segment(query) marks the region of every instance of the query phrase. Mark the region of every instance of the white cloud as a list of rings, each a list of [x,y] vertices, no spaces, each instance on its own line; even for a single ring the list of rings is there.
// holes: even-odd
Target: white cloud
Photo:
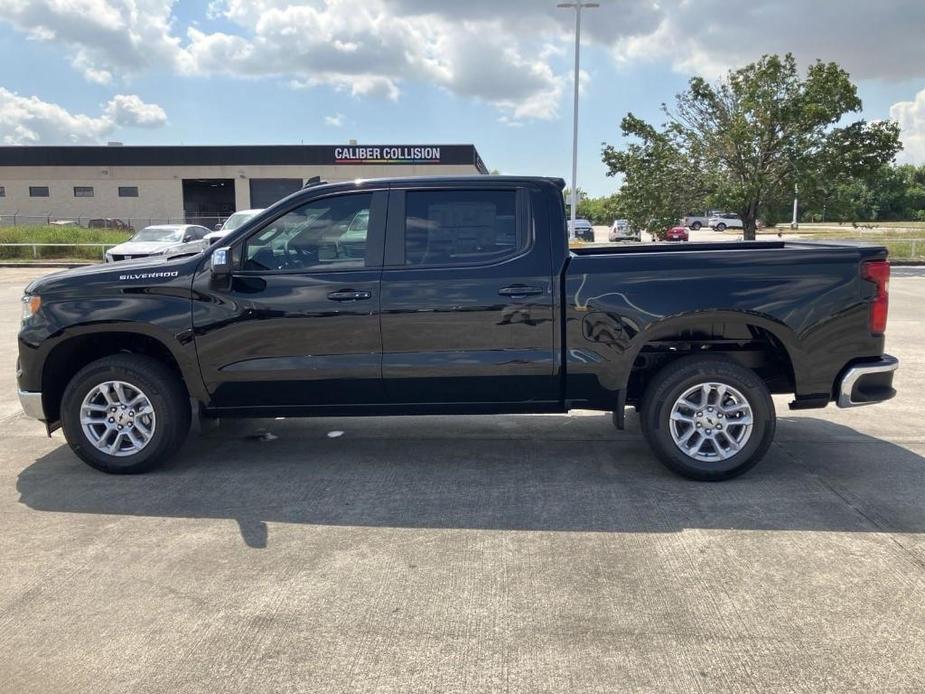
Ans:
[[[178,57],[179,41],[171,35],[173,0],[0,0],[0,17],[35,40],[53,42],[66,48],[75,68],[89,80],[98,83],[108,83],[116,76],[155,67],[172,67]]]
[[[158,127],[166,124],[166,115],[160,106],[145,103],[136,95],[118,95],[105,104],[99,117],[72,113],[59,105],[43,101],[36,97],[23,97],[0,86],[0,140],[5,144],[89,144],[96,143],[119,127]]]
[[[838,62],[856,79],[897,80],[925,76],[925,42],[921,42],[921,28],[925,23],[925,3],[920,0],[845,0],[818,2],[803,0],[699,0],[662,0],[658,5],[658,23],[648,31],[635,31],[609,42],[618,61],[669,61],[678,72],[714,77],[767,53],[792,52],[803,64],[818,59]]]
[[[329,126],[338,128],[343,127],[344,123],[344,115],[341,113],[337,113],[337,114],[325,116],[324,119],[325,124]]]
[[[207,22],[184,26],[174,13],[175,0],[0,0],[0,18],[36,40],[64,46],[75,68],[89,80],[100,83],[118,82],[143,71],[162,70],[186,75],[276,78],[298,89],[325,85],[358,96],[397,100],[410,83],[434,85],[450,93],[492,104],[512,120],[556,117],[562,107],[569,77],[574,11],[557,9],[553,0],[472,0],[445,2],[430,0],[315,0],[298,5],[286,0],[211,0],[203,9]],[[661,61],[681,72],[713,76],[769,52],[793,51],[803,63],[819,58],[838,61],[857,79],[901,80],[925,76],[925,43],[919,37],[925,22],[925,3],[920,0],[844,0],[824,2],[797,0],[602,0],[602,7],[584,12],[583,36],[587,41],[608,49],[619,63]],[[205,29],[213,22],[221,22],[222,32]]]
[[[925,164],[925,89],[921,89],[912,101],[903,101],[893,104],[890,109],[890,118],[898,123],[901,129],[901,139],[903,143],[903,149],[897,157],[898,161],[906,163]]]
[[[555,53],[545,44],[537,44],[535,53],[521,38],[505,35],[500,19],[491,16],[463,21],[413,8],[404,12],[400,4],[371,0],[361,3],[336,0],[306,6],[275,0],[226,0],[223,16],[241,30],[234,35],[189,29],[181,65],[191,74],[224,74],[257,77],[269,75],[286,76],[295,87],[331,86],[358,96],[371,96],[398,99],[404,81],[433,84],[455,94],[483,100],[516,117],[548,118],[555,116],[562,83],[546,59]]]
[[[136,95],[124,95],[120,94],[113,97],[106,105],[104,111],[104,116],[112,121],[114,125],[124,127],[138,127],[153,128],[163,126],[167,120],[165,111],[159,105],[145,103]]]

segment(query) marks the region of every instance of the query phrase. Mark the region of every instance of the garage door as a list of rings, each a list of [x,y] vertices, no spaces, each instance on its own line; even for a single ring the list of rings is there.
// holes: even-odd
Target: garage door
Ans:
[[[266,208],[286,196],[301,189],[303,182],[301,178],[252,178],[250,182],[250,190],[251,208],[258,209]]]

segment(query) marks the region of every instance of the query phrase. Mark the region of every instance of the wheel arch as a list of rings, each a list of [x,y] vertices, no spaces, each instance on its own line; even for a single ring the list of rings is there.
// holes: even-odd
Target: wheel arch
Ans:
[[[68,383],[78,371],[88,364],[98,359],[122,353],[142,354],[154,358],[174,372],[189,395],[200,398],[204,396],[200,375],[193,361],[179,349],[172,348],[170,339],[158,334],[150,325],[132,324],[118,324],[102,331],[97,327],[74,330],[61,338],[52,346],[43,360],[41,376],[41,387],[43,406],[50,429],[60,420],[61,400]]]
[[[642,381],[664,366],[679,358],[693,354],[721,354],[732,358],[744,366],[754,368],[764,360],[767,364],[762,375],[774,392],[798,392],[801,379],[802,354],[796,337],[789,327],[777,320],[759,313],[740,311],[700,311],[668,317],[652,324],[640,333],[627,353],[627,361],[633,366],[627,371],[624,386],[630,401],[638,401]]]

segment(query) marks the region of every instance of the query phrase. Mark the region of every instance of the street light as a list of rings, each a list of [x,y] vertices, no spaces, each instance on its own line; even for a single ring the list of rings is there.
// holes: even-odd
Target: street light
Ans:
[[[794,182],[794,189],[793,212],[792,216],[791,229],[799,229],[798,220],[798,183]]]
[[[572,182],[570,198],[571,213],[570,211],[571,225],[569,232],[570,239],[574,234],[577,211],[577,168],[578,146],[578,121],[579,87],[580,34],[582,9],[599,8],[599,3],[579,1],[575,2],[565,2],[557,4],[557,8],[564,8],[575,9],[576,13],[575,36],[574,85],[573,130],[572,173]]]

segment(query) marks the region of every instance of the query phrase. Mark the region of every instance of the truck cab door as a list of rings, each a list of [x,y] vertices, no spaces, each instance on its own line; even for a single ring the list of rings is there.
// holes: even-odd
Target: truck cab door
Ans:
[[[196,346],[203,377],[215,408],[307,407],[314,408],[376,404],[385,400],[381,378],[380,279],[388,190],[332,193],[292,204],[245,237],[231,242],[233,270],[230,277],[215,280],[206,268],[194,281],[193,321]]]
[[[548,229],[535,223],[530,188],[486,183],[484,189],[476,189],[471,182],[460,186],[391,188],[382,286],[383,375],[388,399],[393,403],[425,404],[456,409],[484,405],[486,410],[532,409],[558,402],[560,389],[557,374],[557,278],[553,276]]]

